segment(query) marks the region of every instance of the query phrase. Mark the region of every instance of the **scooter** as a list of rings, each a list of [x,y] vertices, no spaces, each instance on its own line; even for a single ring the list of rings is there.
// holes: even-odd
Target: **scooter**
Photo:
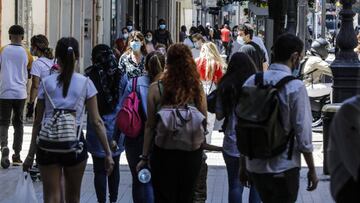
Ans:
[[[327,74],[321,75],[321,82],[319,83],[314,83],[312,79],[314,71],[315,72],[319,70],[317,69],[312,70],[309,72],[304,72],[304,67],[307,59],[306,58],[301,62],[300,66],[299,75],[298,73],[298,78],[307,82],[305,83],[310,102],[312,114],[312,129],[322,126],[322,110],[323,106],[324,106],[331,103],[330,99],[332,94],[332,76],[326,75]],[[310,79],[310,84],[309,82]]]

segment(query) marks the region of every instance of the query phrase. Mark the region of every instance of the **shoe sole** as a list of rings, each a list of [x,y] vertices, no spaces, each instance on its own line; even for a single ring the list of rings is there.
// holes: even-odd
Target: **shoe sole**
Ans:
[[[21,166],[23,164],[18,162],[13,162],[12,165],[15,166]]]
[[[9,150],[8,148],[4,148],[2,151],[1,164],[1,166],[5,169],[6,169],[10,166],[10,162],[8,157],[9,155]]]

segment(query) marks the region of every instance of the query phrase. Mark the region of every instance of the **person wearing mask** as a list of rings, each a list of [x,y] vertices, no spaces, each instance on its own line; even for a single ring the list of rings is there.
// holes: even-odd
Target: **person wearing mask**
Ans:
[[[149,30],[147,32],[146,30],[144,37],[145,35],[145,40],[147,53],[150,53],[156,50],[155,49],[156,44],[153,36],[154,36],[153,32]]]
[[[179,40],[180,42],[184,42],[184,41],[187,36],[186,31],[187,33],[187,29],[185,25],[182,25],[180,30],[181,30],[179,34]]]
[[[242,45],[239,51],[247,54],[251,57],[259,71],[266,71],[268,66],[267,62],[266,64],[266,59],[264,51],[261,49],[259,45],[252,41],[254,31],[249,26],[245,25],[240,25],[238,29],[239,31],[239,37],[238,42]]]
[[[233,55],[230,60],[227,71],[220,81],[217,88],[216,117],[218,120],[225,119],[223,127],[224,136],[223,143],[223,156],[225,161],[228,177],[228,203],[235,203],[242,202],[242,196],[245,185],[242,185],[240,181],[240,177],[247,176],[246,173],[240,174],[240,160],[245,161],[245,157],[242,156],[237,148],[236,135],[235,127],[237,123],[237,119],[235,115],[235,110],[237,102],[240,98],[239,97],[242,85],[251,75],[256,73],[256,68],[251,58],[245,53],[238,52]],[[250,186],[249,203],[260,203],[261,200],[254,186]],[[241,171],[245,173],[245,170]]]
[[[14,128],[14,140],[13,147],[14,153],[12,157],[12,161],[13,165],[17,166],[22,164],[20,153],[22,148],[23,136],[23,111],[27,96],[27,90],[28,72],[31,68],[33,59],[29,51],[22,46],[22,41],[24,38],[24,28],[18,25],[12,25],[8,32],[11,43],[5,46],[0,49],[0,132],[1,154],[1,166],[6,169],[10,166],[9,155],[10,151],[8,147],[8,131],[12,117],[12,124]]]
[[[124,52],[126,51],[127,45],[127,40],[129,36],[129,33],[126,27],[123,27],[121,33],[122,31],[122,37],[117,39],[115,42],[114,47],[114,52],[117,59],[119,60],[119,59]]]
[[[194,44],[194,48],[191,49],[192,54],[194,59],[198,58],[200,55],[201,48],[204,43],[206,42],[201,34],[197,33],[193,35],[192,36],[192,40]]]
[[[114,162],[111,155],[111,151],[106,136],[106,132],[104,124],[98,112],[97,99],[96,95],[97,91],[92,81],[80,74],[74,72],[75,64],[79,57],[79,46],[76,39],[70,37],[68,38],[62,38],[58,41],[55,52],[55,56],[60,67],[60,72],[51,75],[43,79],[39,88],[38,100],[32,134],[30,149],[23,165],[23,170],[27,172],[33,163],[35,152],[39,166],[43,187],[43,202],[47,203],[60,202],[62,191],[65,191],[65,201],[77,203],[80,202],[81,184],[88,157],[86,143],[81,128],[83,120],[82,118],[86,107],[91,121],[86,125],[91,125],[96,129],[97,135],[105,152],[105,170],[108,176],[112,173]],[[55,111],[59,112],[69,110],[73,111],[76,116],[75,121],[77,130],[77,134],[80,134],[78,150],[72,152],[64,153],[49,151],[38,147],[37,141],[42,125],[49,123],[54,116]],[[64,185],[60,183],[63,177],[65,181]],[[49,149],[56,145],[51,145]]]
[[[122,76],[126,76],[128,79],[141,76],[145,73],[144,66],[145,59],[146,53],[147,55],[146,48],[145,39],[142,33],[138,31],[135,31],[129,34],[127,50],[120,58],[119,63],[119,67]]]
[[[197,28],[193,26],[193,27],[190,28],[189,32],[189,36],[186,37],[184,41],[184,44],[188,46],[191,50],[192,49],[195,47],[192,37],[194,34],[198,33],[198,29]]]
[[[134,31],[136,31],[134,27],[134,25],[132,21],[130,20],[126,22],[126,27],[129,33],[130,33]]]
[[[314,164],[311,126],[312,118],[310,104],[306,89],[304,83],[299,80],[291,80],[282,87],[278,93],[281,119],[284,130],[286,134],[293,133],[294,139],[294,148],[287,144],[285,149],[279,154],[270,158],[259,159],[246,157],[246,163],[239,168],[242,170],[246,170],[250,173],[250,178],[264,203],[273,202],[296,202],[298,194],[301,163],[301,154],[302,154],[309,169],[307,175],[308,182],[307,187],[307,191],[312,191],[317,188],[318,180]],[[263,73],[263,85],[275,84],[287,76],[291,76],[294,69],[298,67],[303,56],[302,55],[304,44],[301,39],[291,34],[280,35],[273,47],[274,57],[274,63],[270,65],[269,70]],[[244,83],[244,87],[255,86],[255,76],[253,75]],[[243,178],[242,182],[246,182]]]
[[[223,52],[227,55],[229,55],[229,44],[231,40],[231,31],[230,31],[228,26],[226,23],[221,30],[221,37],[222,45],[224,50]]]
[[[227,61],[229,61],[234,53],[238,52],[243,44],[242,40],[241,42],[241,37],[237,34],[239,33],[238,26],[234,26],[232,34],[232,37],[230,49],[231,49],[230,53],[227,57]]]
[[[156,43],[160,43],[165,45],[167,48],[173,43],[170,32],[166,29],[166,21],[164,19],[160,19],[158,22],[158,27],[160,28],[156,30],[155,33],[155,39]]]
[[[268,66],[270,64],[269,55],[268,57],[268,52],[264,43],[264,31],[260,30],[258,31],[258,35],[253,34],[252,41],[258,45],[264,53],[265,55],[265,59]],[[253,33],[254,33],[255,28],[249,24],[246,25],[249,26]]]
[[[153,203],[154,201],[153,187],[151,182],[143,184],[138,179],[138,174],[136,168],[137,165],[140,161],[140,156],[142,152],[144,141],[144,130],[136,138],[132,138],[125,135],[125,147],[126,155],[129,166],[132,176],[132,195],[134,203]],[[141,103],[141,112],[143,123],[147,120],[147,100],[148,92],[150,84],[157,81],[160,77],[164,70],[165,64],[165,57],[161,52],[156,51],[150,53],[146,56],[145,63],[145,67],[147,75],[142,76],[137,78],[135,90]],[[133,86],[133,79],[131,79],[124,88],[125,90],[121,103],[122,103],[127,96],[132,92]]]
[[[155,46],[155,50],[161,53],[165,56],[166,56],[167,49],[165,45],[160,43],[159,43]]]
[[[31,38],[31,49],[30,51],[32,55],[38,57],[38,59],[32,63],[32,67],[30,73],[32,77],[32,82],[30,92],[30,97],[27,106],[26,118],[32,118],[34,110],[34,103],[37,96],[40,83],[41,79],[42,79],[57,71],[54,67],[54,57],[52,51],[52,49],[48,47],[49,45],[48,39],[43,35],[36,35]]]
[[[206,118],[206,97],[202,87],[199,75],[196,69],[196,65],[192,57],[190,49],[185,44],[175,44],[170,46],[167,53],[166,70],[163,75],[160,82],[150,84],[147,100],[147,120],[145,125],[145,129],[143,153],[140,161],[137,166],[138,171],[145,166],[151,165],[152,180],[155,198],[155,202],[160,203],[178,202],[185,203],[192,203],[195,184],[200,170],[202,160],[203,150],[201,147],[188,151],[177,149],[166,149],[153,143],[157,121],[157,111],[162,106],[178,106],[188,104],[193,104]],[[152,151],[150,156],[150,149],[152,145]],[[150,158],[150,163],[147,162]]]
[[[119,167],[119,161],[123,146],[120,136],[115,136],[115,122],[117,113],[120,108],[120,98],[123,91],[121,88],[121,74],[114,54],[109,46],[103,44],[99,44],[94,47],[92,51],[92,60],[93,64],[85,70],[85,75],[90,78],[98,92],[97,101],[97,107],[104,126],[105,124],[107,140],[112,140],[111,144],[112,156],[115,164],[112,172],[108,177],[106,174],[106,169],[104,165],[106,153],[101,144],[97,138],[98,136],[96,130],[93,125],[87,125],[86,137],[88,150],[92,156],[93,161],[94,181],[95,189],[98,203],[105,203],[107,195],[107,187],[109,190],[109,200],[112,203],[117,201],[120,178]],[[88,123],[91,123],[91,119],[88,115]]]

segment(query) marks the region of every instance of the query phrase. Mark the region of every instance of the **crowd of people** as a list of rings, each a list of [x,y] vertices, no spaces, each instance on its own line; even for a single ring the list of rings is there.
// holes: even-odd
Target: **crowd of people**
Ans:
[[[85,70],[85,76],[75,72],[75,67],[80,54],[77,40],[71,37],[62,38],[58,41],[53,55],[46,37],[42,35],[32,36],[30,53],[22,45],[25,30],[19,25],[12,26],[9,31],[11,43],[0,50],[0,116],[1,166],[8,169],[10,151],[7,142],[11,115],[13,112],[14,139],[12,165],[22,165],[25,172],[36,164],[40,171],[45,203],[61,202],[80,203],[81,184],[89,152],[93,158],[94,185],[98,203],[105,203],[109,197],[110,202],[117,202],[120,177],[119,164],[120,156],[124,149],[132,177],[132,195],[134,203],[198,203],[206,201],[207,191],[206,187],[207,170],[205,150],[222,152],[228,175],[228,203],[242,202],[244,187],[250,187],[249,202],[295,202],[298,195],[302,153],[308,167],[308,191],[316,190],[318,182],[312,152],[311,111],[308,96],[303,82],[291,77],[293,70],[299,66],[305,44],[295,35],[283,34],[274,44],[271,64],[261,37],[255,36],[253,28],[247,24],[236,26],[231,32],[227,24],[220,29],[207,23],[205,27],[191,27],[188,36],[185,26],[181,27],[180,43],[173,43],[170,33],[166,28],[166,21],[162,19],[158,22],[159,29],[143,33],[135,30],[131,21],[122,30],[122,37],[116,41],[113,47],[103,44],[96,45],[91,52],[92,65]],[[270,126],[281,119],[281,135],[286,138],[281,147],[274,150],[269,146],[271,155],[261,156],[256,141],[242,135],[258,132],[255,124],[249,127],[244,119],[239,119],[239,108],[242,115],[250,115],[253,124],[259,119],[241,104],[256,105],[260,109],[263,101],[247,101],[255,95],[270,85],[277,88],[276,111],[268,122]],[[26,117],[34,119],[30,149],[23,164],[20,156],[23,134],[23,111],[28,96],[25,88],[30,77],[32,82],[31,89],[26,109]],[[224,134],[223,147],[210,145],[215,119],[224,121],[222,128]],[[145,168],[151,170],[151,180],[145,183],[139,180],[138,173]],[[264,136],[274,136],[273,131],[280,132],[272,129],[260,133]],[[250,151],[241,148],[244,144],[250,146]],[[86,120],[86,135],[82,126]],[[260,129],[271,129],[261,125]],[[245,139],[246,143],[238,143]]]

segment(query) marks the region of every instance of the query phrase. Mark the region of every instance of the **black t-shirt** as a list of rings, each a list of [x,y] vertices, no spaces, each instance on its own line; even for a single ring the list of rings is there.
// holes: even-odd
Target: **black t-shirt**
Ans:
[[[240,52],[246,53],[247,54],[251,57],[255,64],[258,71],[262,71],[263,69],[263,63],[267,62],[266,61],[265,54],[257,44],[251,41],[251,42],[248,43],[244,45],[240,48]]]

